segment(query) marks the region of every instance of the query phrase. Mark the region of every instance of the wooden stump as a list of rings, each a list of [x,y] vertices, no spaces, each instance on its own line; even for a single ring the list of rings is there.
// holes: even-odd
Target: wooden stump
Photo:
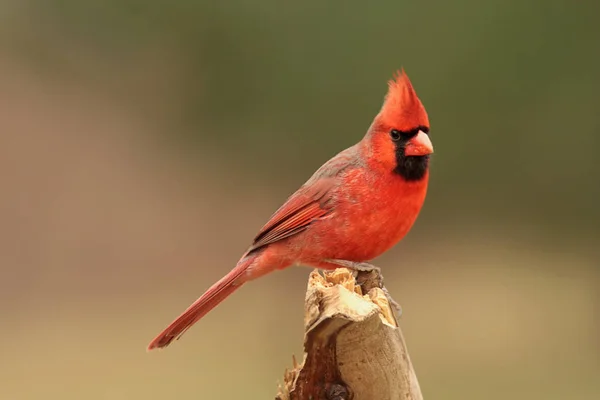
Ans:
[[[359,272],[355,278],[351,271],[342,268],[322,275],[316,269],[310,274],[305,301],[305,313],[304,362],[299,366],[295,361],[291,371],[286,370],[283,383],[275,400],[422,400],[422,395],[395,312],[390,305],[386,293],[377,284],[379,278],[376,271],[368,272]]]

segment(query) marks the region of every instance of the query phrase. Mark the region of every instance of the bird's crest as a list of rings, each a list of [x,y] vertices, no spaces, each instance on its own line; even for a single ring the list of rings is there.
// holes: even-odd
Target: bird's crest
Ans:
[[[426,111],[418,97],[404,69],[396,72],[393,79],[388,82],[388,91],[381,110],[378,116],[379,122],[389,127],[403,131],[409,131],[421,127],[425,127],[429,128],[429,121]]]

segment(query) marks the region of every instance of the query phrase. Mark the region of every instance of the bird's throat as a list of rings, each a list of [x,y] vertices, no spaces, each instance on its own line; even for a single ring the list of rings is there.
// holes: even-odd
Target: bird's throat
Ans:
[[[396,152],[396,167],[393,172],[396,173],[407,181],[418,181],[423,179],[427,172],[429,164],[429,155],[419,156],[406,156],[403,149]]]

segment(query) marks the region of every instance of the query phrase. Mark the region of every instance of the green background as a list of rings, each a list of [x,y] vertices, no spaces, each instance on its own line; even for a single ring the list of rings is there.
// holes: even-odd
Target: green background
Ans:
[[[293,354],[301,357],[303,296],[309,269],[293,268],[247,285],[164,352],[145,353],[146,343],[211,284],[231,268],[271,213],[329,157],[360,140],[379,108],[392,72],[404,66],[429,114],[434,147],[429,194],[420,218],[406,240],[375,262],[384,269],[388,288],[405,309],[402,324],[425,398],[464,399],[596,399],[600,393],[600,251],[600,138],[600,45],[599,6],[590,1],[350,1],[200,0],[13,1],[0,3],[0,293],[0,399],[272,399]]]

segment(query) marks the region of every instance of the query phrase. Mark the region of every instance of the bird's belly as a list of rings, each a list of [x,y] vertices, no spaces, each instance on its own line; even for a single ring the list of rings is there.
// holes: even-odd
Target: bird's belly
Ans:
[[[404,210],[395,210],[395,213],[384,210],[372,209],[363,213],[358,217],[351,219],[352,223],[345,224],[345,229],[334,228],[331,232],[332,236],[336,238],[337,245],[333,250],[333,258],[360,261],[370,260],[380,255],[389,249],[402,239],[410,229],[413,224],[416,217],[416,213],[408,213]]]

